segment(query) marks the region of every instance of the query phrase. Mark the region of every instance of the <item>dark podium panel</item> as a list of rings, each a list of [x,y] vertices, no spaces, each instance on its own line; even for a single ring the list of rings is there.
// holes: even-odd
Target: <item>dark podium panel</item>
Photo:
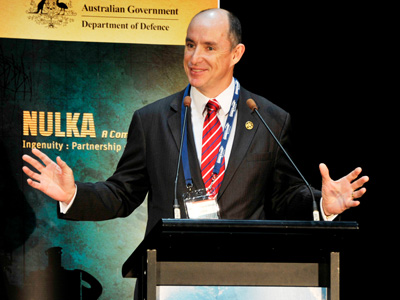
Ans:
[[[124,264],[122,272],[124,277],[138,277],[138,289],[142,299],[156,300],[157,286],[179,285],[188,286],[194,285],[205,286],[271,286],[328,287],[328,299],[339,300],[340,253],[353,238],[358,231],[358,224],[354,222],[277,221],[217,220],[161,219]]]

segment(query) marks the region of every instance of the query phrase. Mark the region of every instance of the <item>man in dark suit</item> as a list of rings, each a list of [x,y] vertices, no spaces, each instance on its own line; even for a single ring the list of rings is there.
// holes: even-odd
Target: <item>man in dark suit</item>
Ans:
[[[127,216],[148,197],[148,232],[160,218],[173,218],[174,183],[179,150],[181,130],[181,113],[184,90],[151,104],[135,112],[129,130],[127,145],[114,174],[106,182],[92,183],[75,182],[72,170],[58,157],[55,163],[36,148],[32,151],[44,164],[25,154],[23,159],[37,169],[37,174],[24,165],[23,170],[29,177],[28,184],[60,202],[60,217],[73,220],[102,220]],[[260,112],[284,147],[290,151],[290,118],[289,114],[264,98],[240,88],[236,115],[232,118],[231,134],[226,146],[223,179],[217,197],[220,217],[227,219],[312,219],[312,203],[309,191],[270,135],[253,112],[246,106],[246,99],[253,98],[257,104]],[[208,99],[216,99],[221,107],[216,114],[223,129],[227,121],[233,96],[240,86],[233,77],[234,66],[239,62],[245,50],[244,45],[240,43],[241,30],[239,21],[229,12],[218,8],[202,12],[195,16],[188,27],[184,60],[184,66],[190,85],[188,89],[193,101],[188,116],[188,159],[195,189],[205,188],[201,167],[202,155],[202,129],[205,116],[204,112]],[[321,163],[322,190],[313,192],[320,203],[321,215],[326,219],[336,215],[351,207],[359,205],[357,200],[367,191],[363,186],[368,180],[367,175],[360,178],[361,168],[356,169],[336,182],[331,179],[327,167]],[[178,195],[182,217],[186,217],[181,195],[188,190],[181,169],[178,184]]]

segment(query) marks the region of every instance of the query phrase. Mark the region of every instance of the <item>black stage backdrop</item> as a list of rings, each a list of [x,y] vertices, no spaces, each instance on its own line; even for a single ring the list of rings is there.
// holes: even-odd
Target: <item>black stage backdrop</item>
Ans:
[[[385,193],[378,193],[379,182],[385,177],[383,157],[390,159],[384,145],[391,141],[386,139],[387,121],[382,113],[388,110],[389,98],[385,94],[390,83],[382,78],[385,74],[381,69],[381,64],[390,59],[381,54],[386,45],[385,33],[389,26],[389,20],[383,20],[382,15],[387,13],[383,7],[338,3],[311,5],[286,3],[281,5],[251,1],[246,1],[246,5],[238,5],[234,2],[221,0],[220,7],[231,11],[241,20],[243,29],[243,42],[246,47],[245,55],[235,70],[235,74],[242,86],[269,99],[290,113],[292,118],[295,147],[294,160],[312,186],[321,189],[321,179],[318,167],[320,162],[327,163],[332,179],[338,179],[359,165],[370,178],[370,182],[366,184],[367,194],[361,199],[361,205],[342,214],[342,220],[356,220],[360,226],[360,237],[351,253],[344,253],[341,262],[341,299],[360,299],[365,292],[379,295],[389,288],[378,284],[382,280],[387,283],[389,275],[379,270],[383,259],[381,254],[389,229],[383,227],[379,217],[385,215],[383,207],[392,205],[384,199]],[[386,258],[391,258],[387,253]]]

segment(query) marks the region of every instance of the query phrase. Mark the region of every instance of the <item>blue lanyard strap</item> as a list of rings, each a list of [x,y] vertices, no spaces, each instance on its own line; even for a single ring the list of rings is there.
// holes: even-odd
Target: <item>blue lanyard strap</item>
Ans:
[[[231,131],[233,124],[234,118],[236,114],[237,108],[237,104],[239,96],[240,86],[239,82],[234,78],[235,84],[233,99],[232,100],[231,105],[226,123],[223,130],[223,136],[219,150],[218,156],[214,167],[213,173],[214,175],[218,175],[225,155],[225,152],[228,140],[230,136]]]
[[[237,79],[234,78],[235,84],[234,93],[231,105],[226,123],[224,127],[223,133],[223,137],[221,143],[218,156],[213,170],[213,174],[218,174],[222,165],[223,159],[225,155],[226,146],[229,139],[233,124],[234,119],[237,111],[237,104],[239,97],[240,85]],[[194,185],[192,180],[189,163],[187,143],[187,136],[188,126],[186,121],[186,129],[184,133],[182,149],[182,163],[184,172],[185,180],[187,187],[190,188]],[[183,97],[182,101],[181,116],[181,133],[184,125],[184,118],[185,108],[183,99],[189,94],[190,84],[186,88]]]

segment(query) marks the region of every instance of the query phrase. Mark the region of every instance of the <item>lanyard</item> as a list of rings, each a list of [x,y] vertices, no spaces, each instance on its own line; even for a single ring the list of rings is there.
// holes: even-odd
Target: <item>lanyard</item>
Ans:
[[[237,79],[234,78],[235,85],[234,89],[234,93],[229,112],[227,120],[225,126],[223,130],[223,136],[219,150],[217,159],[213,170],[213,174],[217,175],[222,165],[223,159],[225,155],[225,151],[228,140],[229,139],[234,119],[237,109],[237,104],[239,97],[240,85]],[[184,133],[182,149],[182,162],[184,173],[186,185],[190,189],[193,185],[193,181],[192,181],[189,163],[187,143],[187,134],[188,128],[186,123],[186,129]],[[184,117],[185,109],[183,101],[184,98],[189,95],[190,83],[186,88],[183,97],[182,101],[181,118],[181,133],[184,125]]]

